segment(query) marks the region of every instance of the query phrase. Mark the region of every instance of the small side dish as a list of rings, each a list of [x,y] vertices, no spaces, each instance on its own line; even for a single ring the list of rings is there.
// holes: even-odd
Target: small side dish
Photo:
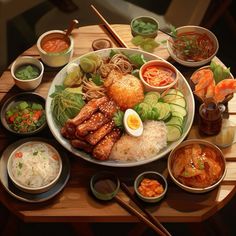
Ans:
[[[25,92],[26,93],[21,93],[8,99],[3,105],[1,111],[1,119],[2,123],[6,129],[15,134],[22,135],[31,135],[36,133],[42,130],[46,125],[45,102],[44,98],[39,95],[35,93]]]
[[[164,176],[156,172],[152,171],[148,171],[141,173],[135,180],[134,184],[134,188],[136,193],[139,198],[146,202],[153,203],[160,201],[163,198],[167,191],[167,182]]]
[[[30,142],[30,141],[21,145],[13,151],[8,161],[7,167],[9,176],[15,185],[20,189],[26,192],[32,193],[36,193],[45,192],[55,184],[59,177],[61,172],[62,167],[61,160],[60,156],[56,149],[50,145],[46,143],[35,141]]]
[[[217,103],[225,103],[230,100],[233,96],[233,93],[236,92],[236,81],[230,72],[230,68],[224,68],[223,66],[212,61],[210,65],[209,66],[205,66],[195,71],[190,78],[191,84],[191,86],[193,89],[195,96],[202,102],[206,101],[208,99],[212,99]]]
[[[52,31],[48,31],[41,35],[37,41],[37,47],[42,60],[46,65],[53,67],[59,67],[64,65],[68,63],[71,58],[73,53],[73,49],[74,45],[72,37],[70,36],[67,37],[65,32],[60,30],[50,30]]]
[[[179,186],[187,191],[199,193],[209,191],[216,187],[220,183],[224,176],[226,171],[225,162],[224,156],[220,149],[213,144],[209,142],[200,140],[187,140],[174,149],[171,153],[168,160],[168,169],[171,177],[174,181]]]
[[[135,18],[131,21],[131,31],[133,36],[137,36],[138,35],[143,36],[149,38],[155,38],[157,35],[159,24],[155,18],[148,16],[140,16]]]
[[[27,56],[23,56],[18,58],[17,58],[14,62],[11,67],[11,74],[15,82],[15,83],[20,89],[25,90],[32,90],[38,87],[42,80],[43,75],[44,71],[44,67],[42,63],[37,59],[33,57]]]
[[[176,69],[170,63],[162,61],[157,60],[153,60],[153,61],[146,62],[140,69],[139,74],[139,76],[145,87],[148,91],[154,90],[155,91],[162,92],[172,87],[177,83],[178,77]]]
[[[212,32],[205,28],[198,26],[183,26],[176,29],[175,34],[167,40],[167,48],[169,53],[171,57],[179,63],[186,66],[195,67],[203,65],[209,62],[216,54],[218,50],[219,46],[218,41],[216,37]]]

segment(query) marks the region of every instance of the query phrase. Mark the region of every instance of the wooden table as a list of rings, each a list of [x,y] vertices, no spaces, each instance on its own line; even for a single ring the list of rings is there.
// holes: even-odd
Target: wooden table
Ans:
[[[47,202],[36,204],[24,203],[12,197],[0,186],[0,201],[11,211],[26,222],[132,222],[137,222],[136,218],[128,213],[113,201],[105,203],[97,202],[91,195],[89,188],[89,182],[91,175],[101,170],[109,170],[114,172],[123,180],[132,185],[135,176],[139,173],[146,170],[154,170],[162,172],[165,176],[168,176],[166,165],[167,158],[163,158],[152,163],[141,166],[129,168],[115,168],[99,166],[85,161],[70,154],[69,155],[71,162],[71,177],[66,187],[55,197]],[[159,220],[163,222],[201,222],[214,214],[220,209],[225,206],[235,193],[236,175],[236,143],[229,148],[223,149],[227,162],[227,173],[223,181],[218,188],[208,193],[198,195],[188,193],[178,187],[167,177],[169,186],[166,198],[159,203],[147,206],[154,216],[158,216]],[[73,31],[73,35],[75,43],[74,58],[90,51],[92,51],[91,46],[93,40],[97,38],[108,38],[102,26],[86,26]],[[0,100],[4,100],[8,97],[21,91],[15,86],[8,67],[1,77],[0,82]],[[42,84],[34,91],[46,97],[51,82],[59,69],[55,69],[46,67]],[[135,48],[131,41],[130,29],[128,25],[113,25],[114,28],[130,48]],[[17,138],[6,132],[1,125],[0,130],[0,151],[4,150],[6,146],[16,140]],[[229,119],[236,122],[236,99],[232,99],[228,104],[229,114]],[[155,50],[155,54],[165,59],[170,58],[164,44],[163,44]],[[180,66],[175,63],[173,64],[188,78],[195,69]],[[35,45],[21,55],[39,56]],[[199,137],[196,126],[193,126],[188,138]],[[167,36],[160,32],[157,37],[157,41],[165,40]],[[41,136],[53,138],[47,129]],[[125,201],[130,201],[121,191],[119,194]],[[116,43],[113,39],[113,46],[116,47]]]

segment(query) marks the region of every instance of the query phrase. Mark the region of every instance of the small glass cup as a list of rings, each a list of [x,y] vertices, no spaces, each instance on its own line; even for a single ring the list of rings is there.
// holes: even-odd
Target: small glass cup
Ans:
[[[213,142],[218,146],[222,148],[225,148],[230,146],[234,143],[235,135],[235,129],[236,127],[232,126],[228,126],[226,127],[222,127],[222,128],[219,134],[214,137]]]

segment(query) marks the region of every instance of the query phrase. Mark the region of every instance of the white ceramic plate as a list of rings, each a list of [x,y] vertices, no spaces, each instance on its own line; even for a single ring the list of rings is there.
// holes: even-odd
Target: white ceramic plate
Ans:
[[[151,158],[139,161],[132,161],[120,162],[112,160],[103,161],[99,161],[93,158],[88,154],[80,150],[74,148],[70,145],[69,141],[60,135],[60,130],[54,121],[51,110],[51,106],[52,98],[49,96],[55,91],[55,85],[59,85],[63,84],[63,81],[66,75],[66,65],[55,77],[50,87],[46,101],[46,113],[48,125],[52,133],[59,143],[69,151],[75,155],[84,159],[90,162],[106,166],[119,167],[128,167],[142,165],[154,161],[163,157],[184,140],[190,129],[193,121],[195,109],[195,105],[193,95],[190,87],[182,74],[178,71],[179,82],[178,83],[178,87],[184,94],[186,99],[187,105],[187,110],[188,112],[183,131],[182,135],[179,140],[171,143],[165,148],[164,148],[155,156]],[[118,48],[113,49],[118,50],[127,54],[139,53],[143,53],[145,60],[153,60],[155,59],[164,60],[159,57],[153,54],[134,49]],[[105,57],[109,56],[111,49],[104,49],[94,52],[89,53],[87,54],[95,53],[99,54],[100,56]],[[80,57],[72,61],[78,63],[79,63]]]

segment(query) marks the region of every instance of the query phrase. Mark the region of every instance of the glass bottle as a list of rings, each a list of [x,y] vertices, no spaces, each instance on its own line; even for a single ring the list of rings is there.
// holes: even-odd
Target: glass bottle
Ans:
[[[201,104],[201,105],[199,109],[199,129],[200,133],[207,135],[214,135],[218,134],[221,130],[222,124],[222,113],[224,112],[225,108],[225,106],[221,104],[217,104],[214,100],[208,100]]]

